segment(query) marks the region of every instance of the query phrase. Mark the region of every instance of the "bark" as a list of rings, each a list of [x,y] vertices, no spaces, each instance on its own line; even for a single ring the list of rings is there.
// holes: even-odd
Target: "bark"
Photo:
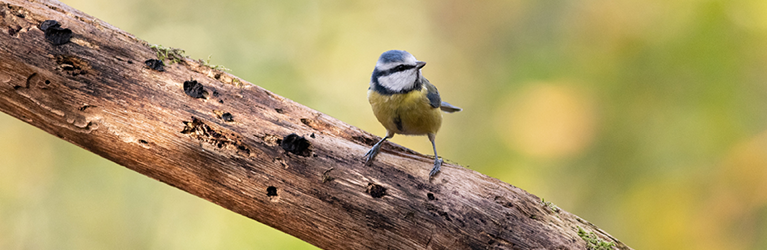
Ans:
[[[183,58],[159,71],[149,67],[155,65],[159,54],[145,42],[104,22],[56,1],[38,0],[1,0],[0,5],[0,110],[65,140],[126,167],[297,237],[321,248],[340,249],[538,249],[586,249],[588,244],[578,232],[580,228],[605,241],[615,242],[616,249],[631,249],[600,229],[572,214],[546,205],[537,197],[521,189],[460,166],[446,163],[436,178],[427,178],[434,159],[388,142],[372,166],[364,166],[362,156],[379,138],[357,128],[270,92],[227,73],[212,69],[194,60]]]

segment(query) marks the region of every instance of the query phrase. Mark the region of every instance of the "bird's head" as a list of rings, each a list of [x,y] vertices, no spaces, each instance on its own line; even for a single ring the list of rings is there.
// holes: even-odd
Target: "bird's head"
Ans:
[[[413,89],[420,75],[420,69],[424,67],[426,63],[418,60],[411,54],[403,50],[390,50],[383,53],[379,58],[372,76],[372,80],[377,82],[378,84],[392,92],[400,92],[406,90]]]

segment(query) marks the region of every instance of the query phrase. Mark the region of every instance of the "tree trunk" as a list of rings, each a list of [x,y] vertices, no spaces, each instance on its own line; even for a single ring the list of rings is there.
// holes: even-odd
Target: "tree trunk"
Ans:
[[[334,249],[479,249],[493,248],[514,249],[584,249],[598,241],[613,242],[616,249],[631,249],[588,222],[548,204],[521,189],[460,166],[446,163],[436,178],[427,178],[433,159],[397,145],[386,143],[374,164],[365,166],[362,156],[379,138],[357,128],[270,92],[227,73],[216,70],[188,58],[173,58],[174,52],[150,47],[147,43],[104,22],[56,1],[40,0],[1,0],[0,9],[0,110],[63,139],[126,167],[288,233],[319,247]],[[158,49],[167,64],[162,72],[156,68]]]

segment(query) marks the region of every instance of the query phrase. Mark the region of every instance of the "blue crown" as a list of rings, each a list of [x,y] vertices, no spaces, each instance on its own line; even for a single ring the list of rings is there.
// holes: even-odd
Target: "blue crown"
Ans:
[[[409,53],[403,50],[390,50],[381,54],[379,61],[383,62],[384,63],[396,62],[400,62],[404,61],[404,58],[406,54],[408,54]]]

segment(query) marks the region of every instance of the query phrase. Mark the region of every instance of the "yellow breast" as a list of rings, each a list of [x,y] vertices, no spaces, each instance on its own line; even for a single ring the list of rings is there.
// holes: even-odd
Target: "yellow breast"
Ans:
[[[368,91],[368,98],[374,113],[379,122],[388,130],[398,134],[413,135],[435,134],[440,129],[442,118],[442,114],[439,108],[432,108],[427,97],[427,89],[424,87],[419,90],[415,90],[404,94],[382,95],[372,89]]]

